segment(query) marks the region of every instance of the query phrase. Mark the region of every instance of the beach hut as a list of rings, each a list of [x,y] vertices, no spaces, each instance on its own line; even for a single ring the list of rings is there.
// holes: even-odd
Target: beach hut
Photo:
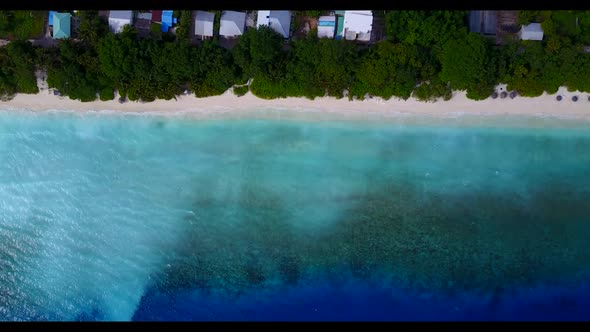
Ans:
[[[318,22],[318,37],[321,38],[334,38],[335,33],[336,21],[336,17],[334,16],[320,16]]]
[[[556,98],[557,101],[561,101],[562,100],[562,96],[560,95],[559,94]]]
[[[578,97],[577,96],[573,96],[572,99],[572,101],[577,102],[578,101]]]
[[[343,34],[345,39],[350,40],[366,41],[370,41],[371,32],[372,30],[373,18],[372,11],[367,10],[365,11],[345,11],[344,16],[344,21],[343,26],[344,32]]]
[[[53,25],[53,17],[56,12],[54,11],[49,11],[48,20],[48,26],[52,27]]]
[[[53,19],[53,31],[52,35],[53,39],[65,39],[70,38],[71,14],[65,13],[54,12]]]
[[[470,11],[469,20],[469,28],[470,32],[486,35],[496,35],[497,25],[497,11],[476,10]]]
[[[541,41],[543,38],[543,30],[540,23],[532,23],[528,25],[523,25],[520,31],[519,32],[519,36],[521,40],[530,40]]]
[[[162,10],[153,10],[151,11],[152,17],[152,22],[155,23],[161,23],[162,21]]]
[[[232,11],[223,11],[220,20],[220,26],[219,35],[228,38],[234,38],[240,36],[244,33],[246,22],[246,13],[242,12]]]
[[[213,29],[215,14],[211,12],[203,11],[197,11],[195,19],[195,35],[199,36],[203,39],[210,37],[213,37]]]
[[[163,10],[161,16],[162,32],[168,32],[170,28],[174,27],[172,26],[177,23],[177,19],[173,17],[173,10]]]
[[[501,91],[500,97],[503,99],[507,97],[507,93],[508,92],[504,91],[502,93]]]
[[[108,21],[110,30],[115,33],[120,33],[125,25],[132,25],[133,13],[131,10],[110,10],[109,17]]]
[[[259,10],[257,16],[257,29],[263,25],[269,26],[278,33],[282,35],[285,39],[289,38],[290,34],[291,15],[290,11],[263,10]]]

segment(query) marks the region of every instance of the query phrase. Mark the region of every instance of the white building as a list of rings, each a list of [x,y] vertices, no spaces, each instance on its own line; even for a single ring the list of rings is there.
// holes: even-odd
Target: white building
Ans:
[[[319,38],[334,38],[335,32],[336,21],[336,17],[334,16],[320,16],[318,22],[318,29],[317,33]]]
[[[125,10],[119,11],[115,10],[111,10],[109,14],[108,23],[109,21],[109,27],[112,32],[116,33],[120,33],[125,25],[132,25],[133,13],[131,10]]]
[[[519,36],[521,40],[532,40],[541,41],[543,38],[543,31],[540,23],[532,23],[528,25],[523,25],[520,31],[519,32]]]
[[[345,39],[350,40],[369,41],[371,35],[373,19],[372,11],[345,11],[344,16],[344,21],[343,25],[344,31],[344,35]]]
[[[211,12],[201,11],[197,11],[195,21],[195,35],[206,37],[213,37],[213,29],[215,14]]]
[[[242,12],[230,11],[223,11],[220,20],[220,30],[219,32],[220,36],[228,37],[233,38],[242,35],[244,32],[246,20],[246,13]]]
[[[291,12],[289,11],[277,11],[259,10],[257,18],[257,28],[263,25],[271,26],[270,27],[285,38],[289,38],[290,34]]]

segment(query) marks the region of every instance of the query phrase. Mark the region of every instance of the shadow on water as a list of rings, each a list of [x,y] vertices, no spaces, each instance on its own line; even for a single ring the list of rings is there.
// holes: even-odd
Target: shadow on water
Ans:
[[[300,273],[293,232],[287,221],[288,214],[278,197],[259,187],[242,186],[240,197],[234,202],[215,202],[208,198],[197,201],[193,207],[194,214],[187,215],[186,220],[192,223],[184,234],[184,238],[179,242],[183,244],[171,259],[170,267],[165,270],[163,274],[156,277],[159,282],[156,287],[161,291],[173,289],[197,289],[206,293],[216,290],[221,290],[236,295],[254,287],[264,287],[277,279],[286,284],[296,284]],[[238,217],[231,218],[227,211],[237,211]]]
[[[194,216],[194,226],[189,229],[171,267],[159,278],[161,291],[172,289],[196,289],[238,295],[250,289],[274,287],[281,285],[295,285],[303,279],[307,281],[348,272],[354,279],[368,281],[376,278],[403,288],[419,291],[438,290],[452,294],[460,291],[499,292],[507,287],[525,286],[573,277],[584,267],[590,266],[590,250],[584,243],[590,231],[586,218],[590,213],[590,207],[584,202],[589,193],[575,192],[556,183],[532,190],[525,205],[521,197],[507,193],[497,194],[481,191],[462,194],[424,195],[413,184],[397,184],[381,185],[379,190],[366,195],[340,219],[326,235],[304,236],[294,231],[288,222],[289,215],[278,195],[259,187],[244,187],[240,197],[233,207],[211,206]],[[227,218],[227,208],[238,212],[235,223],[222,223],[218,221]],[[551,197],[560,197],[557,205]]]
[[[200,191],[187,219],[190,225],[174,253],[170,254],[170,266],[157,275],[154,291],[175,294],[183,290],[234,297],[248,293],[329,282],[344,285],[348,279],[387,288],[402,289],[411,293],[434,293],[446,296],[456,296],[466,293],[486,295],[490,306],[499,306],[503,297],[519,288],[541,286],[545,284],[584,281],[588,276],[584,274],[590,265],[590,248],[585,243],[590,233],[588,192],[558,178],[540,181],[523,192],[494,190],[484,187],[466,187],[459,191],[434,192],[426,190],[420,182],[387,178],[377,171],[366,174],[366,191],[349,193],[354,198],[345,212],[329,228],[316,233],[305,232],[293,227],[293,216],[297,214],[289,208],[284,195],[254,181],[246,181],[231,199],[214,197],[215,186],[201,183],[199,188],[209,188],[211,193]],[[416,147],[402,141],[393,151],[382,151],[387,155],[409,156]],[[256,175],[256,170],[251,170],[244,176]],[[249,164],[247,158],[242,158],[244,166]]]

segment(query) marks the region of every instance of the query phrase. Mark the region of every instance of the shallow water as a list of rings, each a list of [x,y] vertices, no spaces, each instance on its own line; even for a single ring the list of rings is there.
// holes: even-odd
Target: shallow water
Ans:
[[[590,317],[590,291],[588,287],[590,259],[590,126],[566,120],[481,117],[426,121],[411,118],[370,121],[313,121],[263,116],[257,118],[192,120],[182,117],[56,112],[1,112],[0,123],[0,320],[516,320],[583,320]]]

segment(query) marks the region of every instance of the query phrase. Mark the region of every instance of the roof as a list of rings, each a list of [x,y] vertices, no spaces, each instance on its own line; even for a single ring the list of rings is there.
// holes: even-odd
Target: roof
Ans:
[[[521,29],[520,36],[522,40],[542,40],[543,38],[543,31],[540,23],[532,23],[528,25],[523,25]]]
[[[114,19],[131,20],[133,16],[133,12],[130,10],[111,10],[109,15],[109,19]]]
[[[345,12],[344,10],[335,10],[334,13],[335,11],[335,15],[339,15],[343,16]]]
[[[369,37],[372,29],[372,24],[373,20],[372,11],[345,11],[344,18],[344,25],[345,35],[346,39],[352,40],[356,39],[356,34],[360,34],[364,35],[369,34]]]
[[[206,36],[213,36],[213,25],[215,14],[211,12],[201,11],[197,11],[195,21],[195,35]]]
[[[487,34],[496,34],[497,18],[497,11],[483,11],[475,10],[470,12],[469,21],[469,27],[471,32]]]
[[[278,33],[282,35],[284,38],[288,38],[290,34],[291,12],[289,11],[273,11],[261,10],[258,11],[257,24],[257,28],[263,25],[269,26]]]
[[[152,15],[152,22],[161,22],[162,20],[162,10],[153,10],[151,11]]]
[[[339,16],[337,22],[336,39],[341,39],[343,35],[344,19],[344,17],[343,16]]]
[[[53,11],[49,11],[48,24],[49,26],[53,26],[53,15],[57,12]]]
[[[335,26],[335,22],[336,20],[335,16],[322,16],[318,18],[319,25],[326,25]]]
[[[168,32],[169,30],[173,25],[173,24],[177,23],[177,19],[173,17],[173,10],[164,10],[163,9],[161,18],[162,28],[162,32]]]
[[[220,29],[219,34],[222,36],[226,36],[230,37],[242,35],[245,27],[246,13],[233,11],[223,11],[220,20]]]
[[[323,38],[334,38],[335,30],[336,20],[335,16],[320,16],[318,22],[319,20],[318,27],[318,37]]]
[[[121,11],[111,10],[109,16],[109,26],[111,30],[116,33],[120,33],[125,25],[131,25],[133,16],[133,12],[131,10],[127,10]]]
[[[67,13],[54,13],[53,18],[53,39],[61,39],[70,38],[71,14]]]
[[[142,19],[151,21],[152,19],[152,13],[150,12],[145,12],[143,13],[138,13],[137,15],[137,19]]]

